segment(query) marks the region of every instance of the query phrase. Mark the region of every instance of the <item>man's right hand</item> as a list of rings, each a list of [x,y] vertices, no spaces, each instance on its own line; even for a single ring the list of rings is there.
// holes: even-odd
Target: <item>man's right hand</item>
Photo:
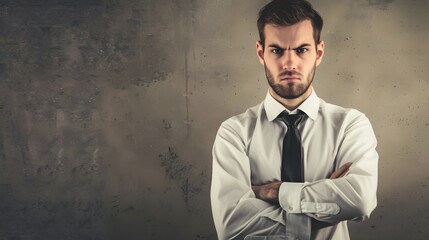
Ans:
[[[266,201],[271,203],[278,204],[278,194],[280,186],[282,182],[278,181],[277,182],[273,182],[261,185],[254,185],[252,186],[252,190],[254,191],[256,198]]]

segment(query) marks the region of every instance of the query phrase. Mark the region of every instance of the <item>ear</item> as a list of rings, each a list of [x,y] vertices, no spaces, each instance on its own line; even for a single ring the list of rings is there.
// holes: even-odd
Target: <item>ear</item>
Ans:
[[[258,40],[256,43],[256,52],[258,57],[261,64],[264,65],[264,49],[261,41]]]
[[[324,41],[320,41],[317,45],[316,58],[316,66],[318,66],[321,62],[324,55]]]

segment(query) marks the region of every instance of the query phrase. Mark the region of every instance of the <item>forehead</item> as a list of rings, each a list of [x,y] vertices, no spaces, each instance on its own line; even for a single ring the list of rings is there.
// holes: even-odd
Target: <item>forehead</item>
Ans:
[[[313,28],[310,20],[305,20],[300,22],[293,25],[287,26],[282,26],[271,24],[266,24],[264,28],[265,44],[266,46],[270,44],[275,44],[280,45],[285,47],[293,45],[293,46],[300,45],[305,43],[307,44],[314,45]]]

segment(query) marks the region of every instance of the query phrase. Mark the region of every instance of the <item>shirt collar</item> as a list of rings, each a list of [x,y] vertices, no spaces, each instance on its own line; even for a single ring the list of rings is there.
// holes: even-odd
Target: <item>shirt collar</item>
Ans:
[[[296,109],[292,111],[287,110],[284,106],[272,97],[269,91],[268,92],[265,99],[264,103],[264,107],[269,121],[273,121],[280,113],[286,110],[290,113],[293,113],[297,111],[295,110],[300,110],[304,112],[307,116],[313,120],[317,118],[320,102],[320,100],[316,94],[316,93],[313,88],[310,96]]]

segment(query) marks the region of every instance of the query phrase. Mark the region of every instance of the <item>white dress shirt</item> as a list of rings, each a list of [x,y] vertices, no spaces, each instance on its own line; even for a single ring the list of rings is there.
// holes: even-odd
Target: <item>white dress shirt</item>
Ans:
[[[300,110],[307,114],[298,126],[302,138],[305,183],[282,182],[279,191],[279,206],[256,198],[251,185],[259,185],[281,180],[282,142],[288,127],[277,117],[281,112],[287,110],[268,93],[262,103],[246,111],[223,122],[218,131],[213,148],[213,160],[211,198],[213,217],[219,239],[310,239],[325,240],[329,239],[348,240],[349,236],[346,220],[356,220],[361,221],[367,219],[377,204],[376,195],[377,185],[378,155],[375,149],[377,142],[370,123],[366,116],[357,110],[344,108],[327,103],[320,99],[313,90],[311,94],[292,114]],[[328,178],[334,171],[347,162],[352,162],[349,172],[343,177],[332,180]]]

